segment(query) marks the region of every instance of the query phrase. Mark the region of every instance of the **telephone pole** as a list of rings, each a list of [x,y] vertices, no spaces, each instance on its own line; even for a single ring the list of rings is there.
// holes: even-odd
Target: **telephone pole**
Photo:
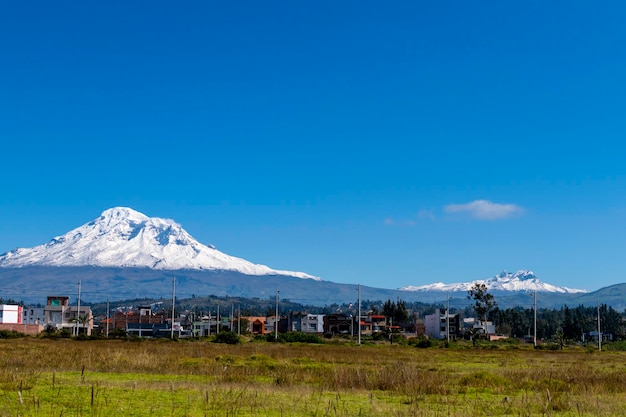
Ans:
[[[358,315],[357,319],[358,325],[358,345],[362,344],[361,343],[361,322],[360,324],[361,318],[361,287],[359,283],[358,285],[357,291],[358,295]]]
[[[602,341],[601,326],[600,309],[599,300],[597,303],[597,322],[598,342],[598,348],[600,352],[602,349]]]
[[[77,306],[76,325],[76,336],[78,336],[79,332],[80,316],[80,306],[81,286],[81,282],[79,279],[78,284],[78,291]]]
[[[106,330],[106,336],[108,339],[109,335],[109,329],[110,313],[110,309],[109,300],[107,297],[107,313]]]
[[[534,327],[533,342],[535,349],[537,346],[537,307],[536,288],[534,291]]]
[[[448,345],[449,345],[450,339],[449,318],[449,300],[450,298],[449,293],[447,293],[446,298],[447,303],[446,308],[446,340]]]
[[[172,310],[171,329],[171,339],[174,339],[174,327],[175,307],[175,294],[176,280],[174,276],[173,280],[173,284],[172,301]]]
[[[278,318],[279,310],[279,291],[277,288],[276,293],[276,297],[275,316],[275,321],[274,325],[275,329],[275,341],[278,341],[278,332],[279,316]]]

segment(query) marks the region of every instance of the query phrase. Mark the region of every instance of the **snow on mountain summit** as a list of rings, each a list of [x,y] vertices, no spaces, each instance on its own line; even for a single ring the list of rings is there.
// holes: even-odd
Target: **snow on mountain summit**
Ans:
[[[484,283],[489,290],[512,291],[532,291],[562,293],[583,293],[587,292],[586,290],[557,286],[541,282],[533,272],[529,270],[520,270],[515,273],[504,271],[494,277],[484,280],[477,280],[470,282],[447,284],[441,282],[419,286],[407,286],[399,289],[407,291],[431,291],[454,292],[468,291],[475,283]]]
[[[211,245],[203,245],[186,232],[181,226],[172,220],[147,216],[130,208],[117,207],[106,210],[96,219],[61,236],[53,238],[50,242],[31,248],[18,248],[0,256],[0,267],[49,266],[141,267],[170,270],[182,269],[227,270],[240,272],[249,275],[285,275],[301,278],[319,280],[319,278],[300,272],[274,270],[269,267],[224,254]]]

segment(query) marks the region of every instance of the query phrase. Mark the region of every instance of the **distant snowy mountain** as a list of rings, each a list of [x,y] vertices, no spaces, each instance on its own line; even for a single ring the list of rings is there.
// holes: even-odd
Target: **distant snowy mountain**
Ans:
[[[467,292],[475,283],[485,283],[488,289],[496,291],[531,291],[568,294],[585,293],[588,291],[581,289],[574,289],[566,287],[557,286],[541,282],[532,271],[526,270],[521,270],[514,273],[505,271],[491,278],[484,280],[478,280],[470,282],[449,284],[445,284],[441,282],[419,286],[407,286],[399,289],[404,291],[421,292]]]
[[[0,268],[17,268],[38,266],[77,267],[91,266],[112,268],[147,268],[161,270],[183,270],[233,271],[248,275],[280,275],[322,281],[317,277],[301,272],[274,270],[265,265],[255,264],[243,259],[227,255],[210,246],[199,243],[178,224],[171,220],[159,218],[151,218],[130,208],[119,207],[106,210],[96,219],[46,243],[32,248],[18,248],[0,256]]]

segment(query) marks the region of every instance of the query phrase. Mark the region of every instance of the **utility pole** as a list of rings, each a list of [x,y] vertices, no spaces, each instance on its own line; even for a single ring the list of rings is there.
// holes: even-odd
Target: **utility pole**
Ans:
[[[175,293],[176,279],[174,276],[173,280],[173,284],[172,301],[172,310],[171,329],[171,339],[175,338],[174,337],[174,327],[175,307]]]
[[[78,336],[79,332],[80,316],[80,306],[81,286],[81,282],[79,279],[78,284],[78,292],[77,307],[76,326],[76,336]]]
[[[241,335],[241,311],[240,304],[238,304],[238,335]]]
[[[106,336],[108,339],[109,335],[109,329],[110,313],[110,309],[109,300],[107,297],[107,313],[106,330]]]
[[[598,348],[600,352],[602,349],[602,343],[601,324],[600,313],[600,309],[599,300],[597,303],[597,322],[598,342]]]
[[[274,325],[275,329],[275,341],[278,341],[278,323],[279,317],[278,319],[279,309],[279,291],[277,288],[276,293],[276,297],[275,316],[275,321]]]
[[[360,324],[361,318],[361,297],[360,293],[361,287],[359,283],[358,285],[357,291],[358,295],[358,319],[357,317],[358,323],[358,345],[362,344],[361,343],[361,322]]]
[[[209,303],[208,312],[208,336],[212,335],[211,334],[211,307]]]
[[[446,339],[448,346],[450,341],[449,321],[449,293],[447,293],[446,298],[447,302],[446,311]]]
[[[220,307],[218,303],[217,308],[216,326],[216,334],[219,334],[221,325],[220,312]]]
[[[537,346],[537,307],[536,288],[534,291],[534,327],[533,342],[535,349]]]
[[[230,323],[230,329],[228,329],[232,332],[234,331],[233,327],[234,321],[234,303],[232,303],[231,306]]]

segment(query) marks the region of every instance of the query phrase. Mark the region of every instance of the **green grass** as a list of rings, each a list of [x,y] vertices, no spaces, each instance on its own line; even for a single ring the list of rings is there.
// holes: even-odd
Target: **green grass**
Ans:
[[[518,349],[423,348],[383,345],[356,346],[336,344],[317,345],[246,342],[237,345],[215,344],[202,341],[83,341],[24,338],[0,341],[0,416],[380,416],[617,416],[626,415],[626,352],[586,353],[584,349],[560,351],[537,351],[523,346]]]

